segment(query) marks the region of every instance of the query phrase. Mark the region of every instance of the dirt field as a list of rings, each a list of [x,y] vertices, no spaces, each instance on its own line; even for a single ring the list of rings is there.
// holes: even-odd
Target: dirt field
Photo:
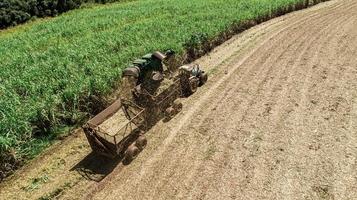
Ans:
[[[0,186],[0,199],[36,199],[42,197],[66,199],[357,199],[357,0],[334,0],[308,9],[283,16],[257,26],[233,38],[198,61],[210,74],[209,82],[190,98],[184,100],[184,110],[172,120],[166,123],[161,122],[148,133],[149,144],[132,164],[125,166],[116,162],[110,162],[92,155],[83,133],[79,131],[72,137],[67,138]]]

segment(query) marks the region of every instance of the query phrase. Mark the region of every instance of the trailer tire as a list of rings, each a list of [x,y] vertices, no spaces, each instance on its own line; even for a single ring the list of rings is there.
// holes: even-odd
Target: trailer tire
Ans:
[[[171,106],[172,107],[168,107],[165,111],[165,118],[169,120],[173,118],[174,117],[176,113],[174,108]]]
[[[176,113],[178,113],[182,110],[183,106],[183,105],[179,99],[176,99],[173,103],[173,108],[175,109]]]
[[[145,136],[144,135],[140,135],[137,139],[135,143],[135,147],[136,145],[141,151],[145,148],[147,144],[147,140]]]
[[[130,163],[136,158],[140,151],[139,148],[134,145],[130,145],[126,151],[125,152],[125,156],[123,161],[125,164],[129,164]]]

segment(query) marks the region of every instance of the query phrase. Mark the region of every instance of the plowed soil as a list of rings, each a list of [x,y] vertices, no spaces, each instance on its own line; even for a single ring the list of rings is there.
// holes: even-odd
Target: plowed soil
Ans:
[[[72,136],[61,142],[1,185],[0,199],[36,199],[42,197],[68,199],[328,199],[357,199],[357,0],[333,0],[305,10],[292,13],[266,22],[236,36],[197,61],[210,75],[208,83],[202,87],[192,96],[183,101],[184,107],[183,111],[170,121],[165,123],[161,122],[148,133],[149,146],[129,165],[125,166],[116,161],[109,161],[92,155],[84,135],[80,130]]]

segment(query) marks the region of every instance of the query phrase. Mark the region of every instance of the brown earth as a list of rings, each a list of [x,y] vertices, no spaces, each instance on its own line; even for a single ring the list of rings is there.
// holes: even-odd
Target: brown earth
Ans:
[[[53,147],[46,153],[21,170],[8,180],[0,185],[0,199],[36,199],[42,197],[66,199],[357,199],[357,0],[334,0],[305,10],[292,13],[264,23],[236,36],[198,61],[210,74],[209,82],[192,96],[184,101],[184,109],[178,116],[166,123],[161,122],[148,133],[149,144],[133,163],[125,167],[117,161],[112,162],[92,155],[83,133],[79,131]]]

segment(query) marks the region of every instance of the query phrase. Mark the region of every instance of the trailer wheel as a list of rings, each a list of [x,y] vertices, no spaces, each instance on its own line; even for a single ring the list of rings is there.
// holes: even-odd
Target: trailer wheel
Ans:
[[[147,144],[147,140],[145,136],[144,135],[140,135],[137,139],[135,143],[136,146],[142,151],[145,147]]]
[[[189,80],[189,86],[188,90],[189,88],[189,93],[192,94],[196,92],[199,84],[199,79],[196,77],[191,77]]]
[[[171,106],[172,107],[168,107],[165,111],[165,117],[168,119],[170,119],[174,117],[176,113],[174,108]]]
[[[182,110],[183,106],[183,105],[179,99],[176,99],[173,103],[173,108],[175,109],[176,113],[178,113]]]
[[[199,75],[199,86],[200,86],[204,85],[207,81],[208,79],[208,75],[203,71],[201,71]]]
[[[129,164],[133,160],[136,158],[140,151],[139,148],[134,145],[130,145],[126,151],[125,152],[125,156],[123,161],[125,164]]]

